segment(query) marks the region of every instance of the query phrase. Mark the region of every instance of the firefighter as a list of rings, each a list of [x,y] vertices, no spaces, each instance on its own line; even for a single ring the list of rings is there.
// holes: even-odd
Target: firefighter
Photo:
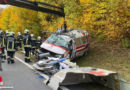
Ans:
[[[29,30],[27,29],[25,29],[23,37],[23,41],[25,53],[25,62],[29,63],[30,62],[31,48],[31,44],[32,40],[31,42],[31,37],[29,33]]]
[[[6,38],[3,31],[1,29],[0,34],[0,38],[2,43],[1,48],[2,46],[2,58],[6,60],[5,48],[6,44],[6,39],[5,41]]]
[[[9,33],[7,29],[6,32],[5,36],[8,37]]]
[[[40,49],[40,46],[42,43],[41,37],[39,36],[38,35],[36,43],[37,51],[41,50]]]
[[[17,47],[23,48],[22,47],[22,36],[20,32],[18,32],[17,39]]]
[[[5,41],[7,44],[7,39],[9,35],[8,29],[7,31],[6,29],[5,37]],[[6,49],[7,51],[7,46]]]
[[[36,39],[34,35],[35,34],[31,34],[31,39],[32,43],[31,41],[32,51],[33,56],[35,54],[36,46]]]
[[[15,51],[17,46],[15,37],[14,36],[14,32],[11,32],[8,34],[6,46],[7,48],[7,57],[8,55],[7,60],[9,65],[11,62],[11,64],[15,63],[14,58]]]

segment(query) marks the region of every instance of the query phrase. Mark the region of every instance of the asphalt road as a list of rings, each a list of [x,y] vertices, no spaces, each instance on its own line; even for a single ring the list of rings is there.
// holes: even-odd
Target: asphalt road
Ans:
[[[10,86],[14,88],[11,89],[0,89],[1,90],[53,90],[51,89],[43,83],[43,80],[38,78],[38,75],[32,70],[22,63],[16,59],[15,60],[15,64],[7,64],[7,62],[3,63],[3,72],[0,72],[0,74],[3,78],[4,84],[4,86]],[[25,58],[21,55],[17,53],[16,56],[17,57],[21,59],[23,59]]]

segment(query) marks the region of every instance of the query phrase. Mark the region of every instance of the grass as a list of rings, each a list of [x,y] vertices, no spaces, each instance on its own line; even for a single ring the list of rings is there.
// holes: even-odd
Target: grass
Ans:
[[[76,60],[76,61],[79,66],[84,66],[82,67],[88,66],[97,68],[101,68],[114,71],[118,72],[121,76],[122,77],[128,81],[130,82],[130,49],[127,48],[127,49],[122,48],[117,45],[112,45],[98,41],[98,40],[91,39],[90,44],[89,54],[87,56],[83,57],[80,58]]]

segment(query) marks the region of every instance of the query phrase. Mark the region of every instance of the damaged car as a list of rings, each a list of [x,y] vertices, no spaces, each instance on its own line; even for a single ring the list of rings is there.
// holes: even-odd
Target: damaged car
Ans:
[[[37,56],[38,58],[38,60],[47,59],[48,59],[48,57],[61,58],[70,58],[68,59],[72,60],[77,57],[81,56],[85,55],[83,56],[87,55],[89,46],[88,36],[88,32],[84,30],[79,30],[76,29],[72,30],[67,30],[65,33],[64,30],[59,30],[55,33],[51,35],[48,39],[43,42],[41,46],[41,50],[39,51]]]

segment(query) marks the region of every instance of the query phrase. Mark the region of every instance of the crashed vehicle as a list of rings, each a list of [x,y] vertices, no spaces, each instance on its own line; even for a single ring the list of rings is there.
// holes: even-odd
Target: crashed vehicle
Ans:
[[[33,67],[37,70],[42,71],[44,74],[49,75],[53,75],[63,69],[74,68],[78,67],[77,66],[76,63],[73,63],[68,60],[70,59],[63,58],[61,59],[57,58],[53,58],[49,57],[46,61],[46,58],[45,60],[41,60],[33,64]]]
[[[70,58],[68,59],[72,60],[77,57],[85,55],[87,55],[88,51],[89,42],[88,41],[88,32],[84,30],[79,30],[73,29],[75,30],[67,30],[65,33],[64,30],[59,30],[55,33],[50,36],[47,40],[42,43],[41,47],[41,51],[39,51],[38,56],[38,60],[47,59],[49,57],[60,58],[58,59],[63,58]]]
[[[64,58],[59,60],[51,58],[50,60],[46,60],[40,61],[34,64],[33,67],[36,69],[43,70],[43,73],[41,74],[40,75],[44,77],[43,82],[54,90],[128,90],[129,86],[127,89],[124,88],[124,83],[122,83],[123,81],[120,82],[120,80],[118,74],[115,72],[102,69],[95,68],[91,67],[80,67],[75,63],[71,62],[67,59]],[[39,65],[41,65],[41,67],[36,67]],[[51,71],[51,75],[50,73]],[[56,66],[57,65],[59,66]]]

